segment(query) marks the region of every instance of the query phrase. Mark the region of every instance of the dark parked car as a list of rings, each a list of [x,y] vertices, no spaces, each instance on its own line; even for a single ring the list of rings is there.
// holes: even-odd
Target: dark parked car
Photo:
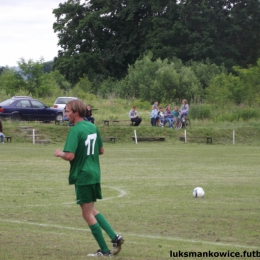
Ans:
[[[62,112],[57,110],[58,109],[51,108],[47,106],[41,102],[35,99],[28,97],[29,98],[21,97],[14,97],[0,103],[0,118],[10,118],[17,121],[22,120],[29,121],[33,120],[42,121],[62,121],[63,116]]]

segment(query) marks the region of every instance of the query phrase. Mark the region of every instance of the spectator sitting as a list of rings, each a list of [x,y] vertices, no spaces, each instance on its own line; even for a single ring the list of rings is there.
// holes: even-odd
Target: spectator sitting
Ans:
[[[159,122],[159,126],[164,127],[164,110],[163,112],[164,108],[162,107],[160,107],[158,112]]]
[[[135,106],[133,106],[131,110],[129,112],[129,117],[132,123],[134,123],[134,126],[138,126],[142,121],[142,120],[143,119],[139,118],[138,113]]]
[[[158,111],[156,105],[155,106],[154,104],[153,109],[150,114],[151,122],[152,126],[156,126],[156,123],[159,118],[158,115]]]
[[[183,122],[183,120],[185,121],[186,116],[188,113],[189,109],[189,105],[187,104],[187,100],[185,99],[182,100],[182,105],[180,111],[181,115],[180,116],[182,120]]]
[[[170,128],[172,128],[173,124],[172,122],[173,120],[172,113],[170,105],[168,105],[164,113],[164,127],[167,122],[168,122]]]
[[[179,115],[178,107],[176,106],[175,105],[173,112],[172,110],[173,124],[176,122],[177,122]]]
[[[4,145],[4,139],[5,135],[3,133],[3,126],[1,120],[0,121],[0,133],[1,141]]]
[[[152,111],[154,106],[155,106],[158,113],[158,116],[156,121],[156,125],[159,125],[160,122],[159,117],[159,104],[157,100],[155,100],[152,106]]]
[[[92,116],[92,111],[91,106],[89,103],[86,108],[86,115],[84,119],[86,120],[86,118],[88,122],[89,121],[94,124],[94,120],[96,119]]]

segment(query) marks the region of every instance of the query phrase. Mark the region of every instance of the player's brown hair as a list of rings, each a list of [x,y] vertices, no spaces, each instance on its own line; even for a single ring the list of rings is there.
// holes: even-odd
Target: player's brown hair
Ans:
[[[83,118],[85,117],[86,113],[86,107],[84,103],[79,100],[72,100],[68,102],[66,106],[68,106],[69,105],[73,113],[78,112],[79,116]]]

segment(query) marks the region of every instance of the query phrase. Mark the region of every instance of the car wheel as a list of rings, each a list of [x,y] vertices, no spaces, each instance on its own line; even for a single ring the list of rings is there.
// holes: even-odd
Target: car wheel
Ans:
[[[11,116],[11,120],[14,121],[20,121],[21,119],[21,115],[19,114],[14,114]]]
[[[63,115],[64,114],[60,113],[56,115],[55,121],[61,121],[59,122],[63,121]]]

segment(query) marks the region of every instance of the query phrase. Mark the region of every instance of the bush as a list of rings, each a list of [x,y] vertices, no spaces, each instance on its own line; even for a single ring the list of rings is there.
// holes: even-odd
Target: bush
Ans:
[[[249,107],[245,108],[244,107],[232,106],[234,107],[230,107],[223,112],[221,112],[219,108],[217,111],[218,111],[218,115],[214,117],[214,121],[219,122],[230,121],[228,122],[239,121],[247,121],[251,119],[256,119],[260,118],[260,114],[257,108],[253,108]]]
[[[131,106],[136,106],[138,111],[139,108],[139,110],[142,109],[147,110],[151,110],[151,106],[152,107],[150,103],[151,102],[145,101],[141,101],[136,99],[136,100],[133,101],[133,105]]]
[[[207,104],[200,104],[198,105],[192,105],[189,112],[189,117],[190,117],[194,119],[200,119],[198,120],[206,119],[210,119],[211,115],[211,112],[212,106],[211,106]]]
[[[253,118],[259,118],[259,113],[258,109],[254,108],[248,108],[244,109],[239,109],[237,112],[238,121],[239,120],[244,120],[246,121]]]
[[[227,121],[230,122],[237,121],[238,119],[237,114],[233,114],[228,112],[223,112],[225,113],[220,114],[213,119],[216,122],[223,122]]]

